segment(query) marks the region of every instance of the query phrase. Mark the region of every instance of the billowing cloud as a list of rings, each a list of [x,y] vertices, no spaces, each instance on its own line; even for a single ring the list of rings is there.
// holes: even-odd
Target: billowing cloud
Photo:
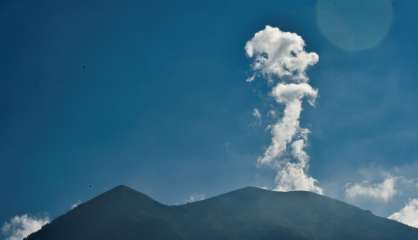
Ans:
[[[277,103],[284,106],[283,115],[277,122],[270,127],[272,138],[270,146],[265,150],[264,154],[257,159],[258,165],[267,165],[277,169],[276,183],[275,190],[283,191],[300,190],[304,190],[322,193],[322,189],[318,185],[318,181],[307,175],[309,156],[305,150],[310,130],[305,128],[300,127],[300,118],[303,100],[307,98],[309,105],[314,105],[316,99],[318,95],[318,91],[308,84],[308,78],[306,72],[307,68],[317,63],[320,57],[314,52],[306,52],[304,39],[295,33],[283,32],[278,28],[267,26],[264,29],[256,33],[253,38],[246,43],[245,49],[247,56],[253,59],[252,67],[255,73],[250,79],[252,82],[258,74],[274,84],[271,95]],[[276,117],[276,110],[271,110],[272,114],[268,114],[272,117]]]
[[[366,181],[359,183],[350,183],[346,185],[345,193],[348,198],[353,199],[371,199],[371,200],[387,202],[393,198],[396,195],[397,191],[395,187],[396,185],[397,179],[396,177],[388,176],[383,182],[377,183],[373,183]]]
[[[37,231],[41,229],[45,225],[49,223],[49,218],[45,217],[46,218],[38,218],[34,217],[24,214],[25,215],[17,216],[13,217],[10,221],[5,223],[2,227],[2,233],[5,237],[6,240],[22,240],[28,236],[32,233]]]
[[[387,218],[398,221],[405,224],[413,227],[418,228],[418,199],[414,198],[416,199],[410,199],[406,206],[397,212],[396,212],[392,214]]]
[[[309,66],[316,64],[320,57],[314,52],[309,53],[304,50],[305,44],[304,40],[298,34],[289,32],[282,32],[279,28],[268,26],[266,26],[264,30],[257,32],[251,40],[246,43],[245,50],[249,57],[254,59],[253,69],[269,77],[280,77],[278,78],[288,77],[294,80],[301,81],[307,81],[306,70]]]

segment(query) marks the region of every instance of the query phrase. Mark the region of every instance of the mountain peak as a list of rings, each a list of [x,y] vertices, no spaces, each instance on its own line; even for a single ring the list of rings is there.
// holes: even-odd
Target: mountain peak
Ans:
[[[109,204],[114,206],[116,205],[123,206],[125,205],[142,206],[142,207],[154,205],[162,205],[151,198],[145,194],[135,190],[134,189],[124,185],[118,185],[110,190],[87,202],[87,204],[92,205],[98,203],[105,205]]]
[[[129,187],[125,185],[119,185],[115,187],[108,191],[109,192],[125,192],[140,193],[134,189]]]

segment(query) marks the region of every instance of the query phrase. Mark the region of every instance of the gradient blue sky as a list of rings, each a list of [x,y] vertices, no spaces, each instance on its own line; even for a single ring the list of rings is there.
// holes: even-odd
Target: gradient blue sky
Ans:
[[[271,140],[264,121],[258,123],[251,114],[255,107],[266,113],[271,103],[265,82],[259,81],[250,84],[244,81],[251,73],[244,49],[245,42],[268,24],[301,35],[307,43],[307,49],[318,53],[321,61],[309,71],[312,85],[320,90],[316,108],[307,108],[302,114],[302,124],[312,130],[309,152],[311,156],[310,174],[319,180],[327,195],[348,201],[343,194],[345,183],[361,181],[383,173],[414,179],[418,178],[418,90],[416,45],[418,41],[418,2],[414,0],[393,0],[393,13],[387,35],[373,47],[358,51],[344,50],[323,35],[318,25],[317,2],[313,0],[263,1],[99,1],[5,0],[0,2],[0,72],[0,224],[15,215],[29,214],[56,216],[65,212],[77,201],[84,201],[119,184],[125,184],[166,203],[182,203],[194,193],[210,196],[247,185],[268,186],[272,184],[274,174],[270,169],[256,167],[256,160]],[[405,189],[389,203],[352,202],[384,216],[400,209],[408,198],[418,197],[417,190]],[[368,26],[352,33],[358,36],[382,26]]]

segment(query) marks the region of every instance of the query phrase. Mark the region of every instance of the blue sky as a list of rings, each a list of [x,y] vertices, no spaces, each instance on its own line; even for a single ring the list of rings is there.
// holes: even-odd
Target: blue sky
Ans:
[[[0,66],[1,71],[0,88],[0,222],[4,222],[16,215],[26,214],[56,216],[65,212],[77,201],[84,201],[119,184],[128,185],[163,202],[172,204],[184,202],[193,194],[209,196],[249,185],[272,187],[274,175],[272,169],[256,166],[256,160],[270,143],[272,137],[265,129],[268,123],[264,119],[260,122],[251,115],[255,107],[264,115],[272,106],[268,84],[261,79],[248,84],[245,80],[251,75],[250,60],[245,56],[244,45],[253,35],[268,25],[299,34],[307,42],[306,50],[317,52],[321,60],[309,70],[310,84],[320,90],[315,108],[305,106],[300,123],[311,130],[308,151],[311,157],[309,174],[317,179],[328,195],[370,209],[378,215],[386,216],[402,208],[410,198],[418,198],[418,189],[411,188],[418,177],[418,114],[415,106],[418,101],[418,56],[415,51],[418,38],[416,10],[418,3],[412,0],[393,0],[387,24],[360,23],[356,17],[348,14],[348,25],[340,26],[336,23],[328,28],[348,27],[352,34],[367,42],[369,32],[383,27],[387,30],[378,41],[365,49],[344,49],[326,35],[319,25],[317,1],[207,1],[98,1],[20,1],[0,2],[1,45]],[[389,176],[397,177],[396,193],[390,202],[348,198],[344,192],[347,184],[366,181],[379,183]]]

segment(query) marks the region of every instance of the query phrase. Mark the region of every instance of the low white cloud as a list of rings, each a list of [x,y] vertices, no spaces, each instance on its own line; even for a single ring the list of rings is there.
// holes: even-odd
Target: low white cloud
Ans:
[[[387,202],[391,200],[395,196],[397,192],[396,187],[397,177],[390,177],[385,178],[383,182],[378,183],[374,183],[366,181],[359,183],[350,183],[346,185],[345,192],[346,196],[351,199],[371,199],[371,200]]]
[[[410,201],[400,210],[390,215],[388,218],[394,220],[398,221],[405,224],[413,227],[418,228],[418,199],[415,198],[415,199],[408,200]]]
[[[5,240],[22,240],[31,234],[39,230],[50,221],[48,217],[42,218],[38,218],[25,214],[20,216],[16,216],[11,219],[2,226],[2,233],[4,237],[5,235]]]
[[[305,150],[308,141],[309,129],[300,127],[300,117],[302,110],[303,99],[307,99],[310,105],[314,105],[316,99],[318,95],[318,90],[313,88],[308,82],[309,79],[306,73],[307,68],[317,63],[320,58],[315,52],[305,52],[305,43],[301,36],[295,33],[281,31],[279,28],[267,26],[264,29],[256,33],[251,40],[246,43],[245,47],[246,55],[253,60],[252,67],[255,73],[249,80],[254,81],[257,74],[265,78],[274,85],[270,95],[274,98],[277,103],[284,106],[283,114],[277,122],[268,127],[272,136],[271,143],[264,152],[257,160],[258,165],[267,165],[272,167],[277,170],[274,189],[280,191],[304,190],[316,192],[322,194],[322,190],[319,186],[317,180],[307,174],[309,166],[309,156]],[[270,110],[269,116],[273,118],[277,117],[276,110]]]
[[[198,201],[202,201],[202,200],[206,199],[206,195],[205,194],[195,193],[191,195],[187,198],[186,203],[190,203]]]

